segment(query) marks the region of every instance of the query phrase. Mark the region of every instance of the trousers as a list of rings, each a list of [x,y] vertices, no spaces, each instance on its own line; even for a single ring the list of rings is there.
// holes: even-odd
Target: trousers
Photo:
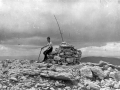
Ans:
[[[47,55],[51,53],[53,49],[53,47],[49,47],[48,49],[43,52],[44,56],[44,60],[42,61],[46,61],[48,59]]]

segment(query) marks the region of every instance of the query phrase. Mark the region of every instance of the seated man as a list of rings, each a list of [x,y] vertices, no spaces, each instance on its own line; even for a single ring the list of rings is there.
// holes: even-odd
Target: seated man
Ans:
[[[44,59],[43,62],[47,60],[47,55],[52,52],[53,48],[52,42],[50,41],[50,37],[47,37],[48,44],[45,46],[40,49],[42,49],[46,47],[48,47],[47,50],[46,49],[43,53],[44,55]]]

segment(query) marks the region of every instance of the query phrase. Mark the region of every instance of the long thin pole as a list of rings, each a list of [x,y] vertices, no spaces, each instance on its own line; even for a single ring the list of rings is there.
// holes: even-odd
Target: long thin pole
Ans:
[[[61,30],[59,24],[55,15],[54,16],[56,21],[59,28],[60,33],[61,35],[62,41],[64,41],[63,38]]]
[[[40,50],[39,56],[38,59],[38,63],[39,61],[39,60],[41,53],[42,50]]]

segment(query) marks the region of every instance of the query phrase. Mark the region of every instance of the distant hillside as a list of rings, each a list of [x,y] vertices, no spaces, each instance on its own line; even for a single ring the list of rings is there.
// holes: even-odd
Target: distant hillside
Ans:
[[[120,65],[120,58],[108,57],[98,57],[91,56],[87,57],[83,57],[81,60],[81,62],[90,62],[97,63],[102,60],[103,61],[105,61],[115,65]]]

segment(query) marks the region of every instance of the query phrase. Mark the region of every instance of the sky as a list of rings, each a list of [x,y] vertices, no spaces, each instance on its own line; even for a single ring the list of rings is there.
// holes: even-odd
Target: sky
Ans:
[[[0,0],[0,41],[1,47],[6,47],[11,49],[12,45],[16,45],[20,44],[22,45],[41,46],[45,45],[47,43],[46,38],[46,37],[50,36],[52,41],[54,45],[57,45],[61,43],[61,38],[57,24],[55,19],[54,16],[55,15],[59,23],[61,30],[63,34],[64,41],[65,41],[72,44],[78,48],[83,47],[88,47],[92,45],[106,45],[106,43],[113,42],[120,42],[120,16],[120,1],[118,0]]]

